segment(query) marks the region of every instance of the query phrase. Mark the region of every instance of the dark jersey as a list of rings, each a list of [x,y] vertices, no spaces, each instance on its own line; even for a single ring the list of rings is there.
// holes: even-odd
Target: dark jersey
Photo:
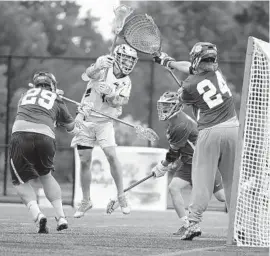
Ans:
[[[167,127],[166,135],[171,148],[174,150],[178,150],[178,151],[181,155],[181,159],[182,163],[184,163],[191,164],[195,145],[197,138],[198,134],[197,125],[195,121],[191,119],[188,115],[181,111],[178,115],[178,120],[180,121],[173,125],[169,123],[168,129]]]
[[[44,125],[50,128],[54,133],[56,124],[61,125],[71,123],[74,121],[62,99],[55,93],[51,92],[51,91],[39,88],[34,88],[27,91],[21,98],[18,105],[18,108],[15,122],[19,120],[27,121],[33,123]]]
[[[197,121],[199,130],[213,126],[226,121],[235,116],[236,116],[236,113],[233,99],[232,94],[220,70],[213,72],[205,72],[200,74],[194,75],[190,75],[183,83],[183,88],[182,99],[186,104],[190,104],[194,106],[198,111]]]

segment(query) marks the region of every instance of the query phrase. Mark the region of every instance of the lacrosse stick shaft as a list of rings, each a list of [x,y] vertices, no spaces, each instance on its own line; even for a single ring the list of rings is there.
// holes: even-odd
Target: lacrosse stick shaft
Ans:
[[[128,187],[129,188],[124,189],[124,192],[126,192],[130,190],[136,186],[140,184],[154,176],[153,172],[152,174],[151,174],[140,180]]]
[[[176,76],[170,68],[167,68],[167,69],[170,73],[174,79],[177,83],[180,88],[182,87],[182,85]]]
[[[109,118],[116,121],[131,127],[133,128],[136,126],[134,125],[133,125],[120,119],[114,117],[106,114],[97,110],[93,109],[90,109],[94,112]],[[60,96],[62,99],[77,105],[78,106],[82,105],[80,103],[66,97],[62,96]]]

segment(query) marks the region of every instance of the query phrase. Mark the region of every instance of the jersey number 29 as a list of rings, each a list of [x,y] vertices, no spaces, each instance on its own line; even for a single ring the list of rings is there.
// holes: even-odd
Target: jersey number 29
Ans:
[[[197,89],[200,95],[203,95],[203,98],[206,103],[210,109],[211,109],[223,103],[223,100],[222,95],[228,92],[229,96],[232,96],[232,94],[226,82],[219,71],[215,71],[218,83],[219,88],[221,93],[217,93],[217,89],[214,85],[210,80],[206,79],[197,84]],[[208,89],[207,91],[205,90]]]
[[[47,90],[43,90],[40,88],[34,88],[27,91],[26,95],[22,98],[20,106],[21,105],[34,104],[38,104],[38,105],[47,109],[48,110],[52,109],[52,108],[57,97],[57,95],[56,94],[52,92]]]

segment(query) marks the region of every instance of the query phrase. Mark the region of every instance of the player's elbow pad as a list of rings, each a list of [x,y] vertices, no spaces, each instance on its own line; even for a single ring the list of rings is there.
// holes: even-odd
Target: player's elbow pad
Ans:
[[[107,102],[113,106],[114,107],[123,106],[121,105],[127,104],[128,99],[126,97],[122,97],[122,96],[117,95],[111,98],[107,97],[109,98],[106,98]]]
[[[166,154],[166,161],[170,162],[174,162],[175,161],[179,158],[180,154],[178,150],[174,150],[170,148],[168,152]]]

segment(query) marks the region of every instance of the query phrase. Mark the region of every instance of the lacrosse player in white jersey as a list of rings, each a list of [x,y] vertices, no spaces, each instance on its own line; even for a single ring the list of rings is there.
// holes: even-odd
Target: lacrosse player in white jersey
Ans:
[[[131,81],[129,77],[137,62],[138,58],[136,50],[125,44],[117,45],[112,56],[110,55],[100,56],[94,64],[87,68],[82,77],[83,81],[88,81],[87,87],[81,103],[86,102],[93,104],[93,108],[111,116],[116,117],[120,116],[122,112],[122,106],[128,103],[131,89]],[[121,209],[124,214],[130,214],[130,209],[123,191],[123,180],[121,166],[116,153],[115,131],[112,120],[103,116],[92,112],[90,116],[83,120],[88,129],[73,138],[70,146],[77,147],[79,153],[81,164],[81,182],[83,198],[74,215],[75,219],[83,216],[87,210],[92,209],[92,203],[90,197],[91,174],[90,170],[92,151],[97,143],[103,150],[107,158],[110,165],[111,174],[117,187],[118,198]],[[84,117],[79,113],[76,118],[83,119]]]

